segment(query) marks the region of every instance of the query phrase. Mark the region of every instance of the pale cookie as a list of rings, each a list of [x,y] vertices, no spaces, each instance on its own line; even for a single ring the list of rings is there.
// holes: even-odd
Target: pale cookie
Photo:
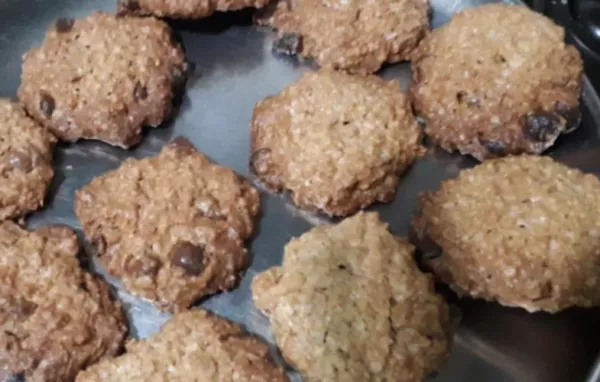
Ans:
[[[283,370],[275,365],[270,356],[268,346],[260,340],[244,332],[237,324],[213,315],[201,309],[193,309],[189,311],[177,314],[168,321],[159,332],[144,340],[132,341],[127,344],[127,353],[117,358],[98,363],[78,375],[76,382],[156,382],[160,381],[183,382],[282,382],[289,381]]]
[[[120,17],[98,12],[80,20],[60,19],[50,28],[42,45],[28,52],[24,57],[19,98],[33,117],[62,140],[75,141],[83,138],[101,140],[116,146],[129,147],[140,141],[143,125],[158,126],[171,114],[174,99],[183,89],[187,67],[182,49],[172,38],[172,32],[167,23],[151,18]]]
[[[337,69],[360,74],[367,74],[377,72],[384,63],[392,63],[408,60],[419,42],[429,31],[429,0],[379,0],[375,1],[355,0],[275,0],[258,19],[259,24],[268,25],[278,30],[279,36],[272,46],[275,52],[292,55],[297,54],[314,59],[322,68]]]
[[[435,292],[431,278],[420,271],[413,258],[414,248],[405,240],[393,236],[375,213],[360,213],[336,225],[320,226],[286,244],[282,266],[272,268],[260,274],[252,282],[252,292],[256,306],[269,316],[276,341],[286,360],[298,369],[307,381],[350,382],[381,381],[421,382],[445,362],[450,344],[449,321],[447,305]]]
[[[554,312],[574,306],[589,307],[600,304],[600,201],[600,182],[595,175],[587,175],[558,163],[547,157],[524,156],[491,160],[471,169],[462,171],[458,178],[444,182],[439,190],[422,196],[420,214],[414,218],[413,227],[427,258],[437,257],[426,261],[440,279],[462,295],[497,301],[504,305],[520,307],[532,312],[539,310]]]
[[[77,192],[75,198],[75,212],[88,239],[94,243],[101,261],[109,273],[121,279],[126,289],[135,294],[151,300],[161,308],[171,310],[185,309],[201,297],[234,288],[248,264],[247,253],[243,243],[253,233],[254,219],[259,209],[259,196],[258,191],[231,170],[212,163],[185,138],[177,138],[157,155],[146,159],[129,159],[118,169],[96,178],[89,184]]]
[[[353,76],[337,72],[322,70],[305,74],[301,79],[278,94],[261,101],[254,109],[251,133],[251,168],[269,190],[276,191],[290,190],[293,201],[302,208],[321,211],[332,216],[342,216],[350,214],[375,202],[389,202],[393,199],[402,173],[413,163],[421,149],[420,142],[421,134],[406,97],[402,94],[397,81],[385,81],[374,76]]]
[[[53,152],[56,139],[51,134],[40,127],[37,123],[27,116],[21,106],[6,99],[0,98],[0,221],[19,217],[43,206],[46,193],[54,174],[52,167]]]
[[[111,298],[107,284],[81,268],[77,257],[80,249],[75,232],[68,226],[49,226],[30,232],[24,230],[15,224],[7,221],[0,224],[0,377],[19,376],[28,382],[57,382],[72,381],[80,370],[102,359],[117,355],[121,350],[126,332],[125,318],[122,313],[120,304]]]
[[[549,19],[522,6],[502,4],[491,4],[463,11],[455,15],[449,24],[435,30],[421,42],[413,58],[413,84],[411,90],[416,111],[426,122],[425,132],[432,141],[446,150],[471,155],[481,161],[488,158],[514,154],[539,154],[555,143],[558,136],[576,129],[580,123],[579,99],[583,69],[583,63],[576,47],[564,44],[564,30]]]
[[[177,19],[195,19],[204,18],[209,16],[216,12],[231,11],[240,10],[246,8],[261,8],[268,4],[270,0],[167,0],[119,0],[118,7],[120,13],[130,13],[138,15],[147,15],[152,14],[161,17],[165,17]]]

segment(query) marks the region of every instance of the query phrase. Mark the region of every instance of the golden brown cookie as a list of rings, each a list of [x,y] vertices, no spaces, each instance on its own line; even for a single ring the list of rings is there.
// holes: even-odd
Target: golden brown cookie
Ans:
[[[278,30],[279,35],[273,46],[273,50],[280,53],[313,58],[322,68],[337,69],[360,74],[367,74],[377,72],[384,63],[392,63],[408,60],[419,42],[429,30],[429,0],[379,0],[375,1],[353,0],[275,0],[258,19],[259,24],[268,25]]]
[[[564,30],[549,19],[522,6],[503,4],[490,4],[459,12],[447,25],[435,30],[421,42],[413,58],[413,84],[411,89],[416,112],[426,120],[425,132],[432,141],[446,150],[471,155],[479,160],[512,154],[539,154],[552,145],[559,135],[575,130],[580,121],[579,101],[583,64],[577,49],[564,43]]]
[[[428,264],[442,281],[448,284],[461,295],[497,301],[504,305],[521,307],[529,311],[541,310],[554,312],[574,306],[588,307],[600,304],[600,182],[595,175],[585,175],[578,170],[569,168],[547,157],[521,156],[487,161],[473,169],[463,170],[457,179],[444,182],[439,190],[422,196],[421,211],[414,219],[413,228],[423,250],[439,257],[428,260]]]
[[[52,160],[54,147],[56,140],[54,136],[40,127],[37,123],[27,116],[21,106],[7,99],[0,99],[0,221],[15,218],[37,209],[43,206],[46,193],[54,174],[52,167]]]
[[[161,17],[165,17],[179,19],[197,19],[207,17],[218,11],[233,11],[251,7],[260,8],[268,4],[270,0],[187,0],[183,1],[179,0],[119,0],[118,5],[120,14],[127,13],[131,13],[137,15],[147,15],[152,14]]]
[[[394,197],[400,176],[415,160],[421,149],[420,142],[421,134],[406,97],[402,94],[397,81],[385,81],[374,76],[356,76],[325,70],[305,74],[302,78],[279,93],[258,103],[254,110],[251,134],[251,169],[271,191],[290,190],[293,201],[302,208],[321,211],[329,215],[342,216],[350,214],[375,202],[390,202]]]
[[[309,381],[386,381],[411,382],[422,381],[445,362],[450,344],[448,309],[442,298],[435,293],[432,280],[418,269],[413,257],[414,248],[405,240],[393,236],[375,213],[360,213],[335,225],[319,226],[291,241],[285,247],[283,263],[256,276],[251,286],[255,305],[269,316],[276,341],[285,359]]]
[[[68,226],[50,226],[28,232],[11,222],[4,221],[0,227],[0,376],[19,375],[29,382],[57,382],[72,381],[80,370],[102,359],[114,356],[120,352],[126,332],[125,318],[122,313],[120,304],[111,298],[108,285],[102,280],[83,270],[80,266],[77,256],[80,249],[75,232]]]
[[[176,314],[164,326],[159,332],[144,340],[132,341],[127,344],[127,353],[117,358],[98,363],[78,375],[76,382],[99,382],[103,381],[124,382],[166,381],[175,382],[284,382],[288,380],[282,369],[276,366],[271,359],[267,345],[258,339],[245,333],[237,324],[213,315],[201,309],[192,310]]]
[[[121,279],[126,289],[135,294],[151,300],[161,308],[171,310],[185,309],[201,297],[234,288],[247,266],[247,257],[244,242],[253,233],[254,219],[259,209],[259,196],[258,191],[231,170],[212,163],[185,138],[176,138],[157,155],[146,159],[129,159],[118,169],[98,177],[75,194],[75,211],[86,236],[95,246],[101,261],[109,273]]]
[[[83,138],[101,140],[116,146],[129,147],[140,141],[143,125],[158,126],[170,115],[175,96],[182,91],[185,80],[186,63],[182,49],[173,41],[170,28],[166,23],[152,18],[120,17],[98,12],[80,20],[60,19],[50,28],[42,45],[28,52],[24,58],[19,98],[33,117],[62,140],[75,141]]]

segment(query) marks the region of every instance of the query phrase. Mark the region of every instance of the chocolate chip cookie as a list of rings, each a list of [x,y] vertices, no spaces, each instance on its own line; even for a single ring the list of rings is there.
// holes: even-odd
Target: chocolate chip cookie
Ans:
[[[247,265],[247,259],[244,240],[249,238],[253,230],[253,220],[259,209],[259,194],[252,186],[229,169],[213,164],[185,138],[177,138],[155,156],[139,160],[130,158],[118,169],[96,178],[75,194],[75,211],[87,237],[95,246],[101,261],[109,273],[121,279],[126,289],[135,294],[151,300],[163,309],[172,310],[185,309],[202,296],[234,288]]]
[[[270,358],[268,346],[258,339],[245,333],[237,324],[213,315],[201,309],[193,309],[188,311],[176,314],[168,321],[158,333],[151,336],[147,340],[132,341],[127,344],[127,353],[117,358],[101,362],[80,373],[77,378],[76,382],[97,382],[104,381],[119,382],[160,380],[161,381],[210,382],[214,381],[229,382],[284,382],[288,380],[282,369],[276,366]]]
[[[375,202],[388,202],[393,199],[401,174],[413,163],[420,151],[420,130],[412,114],[408,100],[401,92],[397,81],[385,81],[374,76],[355,76],[326,70],[305,74],[301,79],[281,92],[258,103],[254,110],[251,135],[251,168],[269,190],[275,191],[290,190],[293,201],[302,208],[321,211],[332,216],[342,216],[350,214]]]
[[[522,6],[503,4],[490,4],[460,12],[446,25],[434,31],[422,41],[413,57],[413,84],[411,90],[416,111],[426,120],[425,132],[433,142],[446,150],[471,155],[481,161],[488,158],[514,154],[539,154],[552,145],[558,136],[576,129],[580,123],[579,99],[583,69],[582,59],[576,48],[564,43],[564,30],[549,19]]]
[[[80,249],[75,232],[68,226],[49,226],[29,232],[8,221],[0,223],[0,312],[0,376],[20,376],[29,382],[57,382],[72,381],[80,370],[102,359],[114,356],[120,352],[126,332],[125,320],[119,303],[111,298],[107,283],[81,269],[77,256]]]
[[[185,1],[175,0],[119,0],[118,5],[120,15],[121,14],[149,15],[152,14],[161,17],[165,17],[179,19],[197,19],[207,17],[218,11],[234,11],[252,7],[257,8],[261,8],[268,4],[270,0],[189,0]]]
[[[269,316],[276,341],[285,359],[309,381],[422,381],[445,362],[450,344],[448,309],[442,298],[435,293],[432,280],[418,269],[413,257],[414,248],[405,240],[393,236],[375,213],[360,213],[335,225],[319,226],[286,244],[282,265],[268,270],[255,277],[251,286],[255,305]]]
[[[81,139],[95,139],[126,148],[140,142],[143,125],[158,126],[170,115],[176,94],[182,91],[185,81],[186,64],[183,52],[178,43],[173,41],[171,31],[167,23],[151,18],[120,17],[98,12],[80,20],[60,19],[50,28],[42,45],[28,52],[24,58],[19,98],[29,112],[39,123],[48,128],[59,138],[66,141],[75,141]]]
[[[520,307],[532,312],[539,310],[554,312],[574,306],[588,307],[600,304],[600,182],[595,175],[585,175],[578,170],[569,168],[547,157],[523,156],[489,160],[475,168],[462,171],[458,178],[444,182],[437,192],[423,194],[421,202],[421,211],[414,219],[413,225],[419,244],[431,259],[426,262],[443,282],[448,284],[460,294],[477,298],[497,301],[504,305]]]
[[[314,59],[320,66],[331,69],[337,69],[360,74],[367,74],[377,72],[384,63],[392,63],[408,60],[419,42],[429,30],[429,0],[379,0],[375,1],[353,0],[275,0],[257,19],[259,24],[268,25],[278,30],[278,37],[272,46],[275,52],[291,55],[296,54]]]
[[[0,221],[15,218],[37,209],[43,206],[47,189],[54,175],[52,164],[53,151],[56,139],[47,131],[41,128],[35,121],[28,117],[21,106],[7,99],[0,99]]]

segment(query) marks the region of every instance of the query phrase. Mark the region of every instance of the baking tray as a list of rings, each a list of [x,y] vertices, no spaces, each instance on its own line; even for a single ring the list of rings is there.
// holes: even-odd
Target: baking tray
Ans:
[[[96,176],[116,168],[128,157],[145,157],[157,153],[163,145],[175,136],[186,136],[215,162],[232,168],[253,181],[248,168],[249,142],[249,124],[254,105],[266,96],[276,93],[310,68],[292,59],[277,57],[271,53],[272,33],[250,25],[251,12],[244,11],[227,14],[218,14],[206,20],[171,23],[181,35],[189,58],[197,67],[176,119],[161,128],[147,130],[144,141],[136,148],[128,151],[91,141],[59,145],[55,157],[56,174],[46,208],[30,216],[26,222],[32,228],[51,223],[67,224],[80,229],[73,211],[73,193]],[[571,310],[555,315],[541,313],[533,314],[480,301],[463,300],[457,302],[462,318],[448,364],[431,380],[439,382],[454,381],[600,381],[592,366],[600,346],[600,309]],[[328,219],[298,210],[286,198],[262,192],[262,215],[258,223],[258,233],[251,244],[252,263],[238,289],[202,301],[201,306],[244,325],[250,331],[272,342],[268,320],[253,307],[249,289],[250,281],[257,273],[280,263],[284,243]],[[116,5],[110,0],[0,0],[0,96],[14,97],[18,87],[22,54],[42,42],[47,26],[59,17],[82,17],[95,10],[113,11]],[[373,206],[397,235],[407,235],[409,218],[415,206],[419,192],[436,189],[441,180],[455,176],[461,168],[473,166],[476,162],[469,158],[434,151],[416,163],[404,177],[393,204]],[[586,79],[583,88],[583,121],[580,129],[560,140],[549,154],[584,171],[600,174],[600,100]],[[124,303],[130,323],[131,336],[143,338],[157,331],[169,315],[158,312],[148,303],[131,296],[121,290],[117,281],[107,277]],[[485,0],[432,0],[434,28],[445,23],[457,10],[495,1]],[[380,74],[386,78],[397,78],[405,89],[410,81],[409,64],[386,67]]]

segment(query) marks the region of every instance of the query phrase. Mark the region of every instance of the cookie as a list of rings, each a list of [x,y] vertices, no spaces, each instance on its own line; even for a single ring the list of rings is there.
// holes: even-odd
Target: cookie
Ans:
[[[322,68],[337,69],[360,74],[367,74],[377,72],[384,63],[393,63],[408,60],[419,42],[429,31],[429,0],[384,0],[372,1],[350,0],[276,0],[258,19],[259,24],[268,25],[278,30],[278,37],[272,46],[275,52],[291,55],[298,54],[304,57],[313,58]]]
[[[455,151],[472,156],[481,161],[490,158],[516,154],[539,154],[551,146],[559,136],[577,128],[581,118],[579,107],[583,63],[577,49],[564,43],[564,30],[549,19],[522,6],[503,4],[490,4],[459,12],[447,25],[435,30],[421,42],[413,58],[413,83],[411,90],[416,111],[426,122],[425,131],[431,141],[448,151]]]
[[[161,381],[210,382],[214,381],[229,382],[283,382],[288,380],[282,369],[276,366],[270,358],[268,346],[258,339],[245,333],[237,324],[213,315],[201,309],[193,309],[188,311],[176,314],[167,322],[159,332],[144,340],[132,341],[127,344],[127,353],[117,358],[101,362],[80,373],[77,378],[76,382],[124,381]]]
[[[162,309],[171,310],[185,309],[201,297],[234,288],[248,264],[244,242],[253,232],[253,220],[259,209],[259,194],[252,186],[229,169],[212,163],[185,138],[177,138],[155,156],[139,160],[130,158],[118,169],[96,178],[75,194],[75,212],[88,239],[94,244],[102,263],[109,273],[121,279],[130,292],[153,301]]]
[[[119,0],[118,7],[121,14],[149,15],[151,14],[160,17],[165,17],[177,19],[195,19],[204,18],[209,16],[216,12],[233,11],[251,7],[258,8],[264,7],[271,0],[189,0],[185,1],[175,0]]]
[[[407,98],[401,93],[398,83],[394,81],[387,82],[374,76],[352,76],[344,73],[323,70],[305,74],[301,79],[281,92],[258,103],[254,110],[251,132],[251,168],[269,190],[275,191],[290,190],[293,201],[302,208],[321,211],[332,216],[342,216],[350,214],[375,202],[388,202],[393,199],[401,175],[412,163],[420,152],[420,130],[413,116]]]
[[[126,333],[126,325],[120,304],[111,298],[108,285],[102,280],[83,270],[77,257],[80,249],[76,235],[69,226],[49,226],[29,232],[8,221],[0,223],[0,312],[0,376],[19,376],[30,382],[55,382],[72,381],[80,370],[102,359],[114,356],[120,352]]]
[[[46,192],[54,174],[52,167],[53,151],[56,139],[48,132],[40,127],[37,123],[27,116],[21,106],[6,99],[0,98],[0,221],[16,218],[43,206]]]
[[[268,270],[255,277],[251,286],[255,305],[269,316],[276,341],[285,359],[309,381],[421,381],[443,364],[447,356],[450,343],[448,308],[442,298],[435,293],[432,280],[418,269],[413,257],[414,248],[405,240],[392,235],[376,213],[360,213],[335,225],[319,226],[286,244],[282,265]]]
[[[585,175],[578,170],[569,168],[547,157],[524,156],[495,159],[487,161],[473,169],[465,170],[455,179],[444,182],[438,191],[422,195],[420,213],[414,218],[413,227],[420,246],[429,254],[427,263],[442,281],[448,284],[461,295],[496,301],[504,305],[523,308],[531,312],[540,310],[554,312],[574,306],[589,307],[600,303],[600,180],[591,174]]]
[[[22,81],[18,95],[30,115],[62,140],[97,139],[116,146],[127,148],[140,142],[143,125],[158,126],[170,115],[175,97],[182,91],[187,67],[182,49],[172,38],[172,33],[167,23],[151,18],[120,17],[98,12],[80,20],[60,19],[50,28],[42,45],[25,54],[22,69]]]

